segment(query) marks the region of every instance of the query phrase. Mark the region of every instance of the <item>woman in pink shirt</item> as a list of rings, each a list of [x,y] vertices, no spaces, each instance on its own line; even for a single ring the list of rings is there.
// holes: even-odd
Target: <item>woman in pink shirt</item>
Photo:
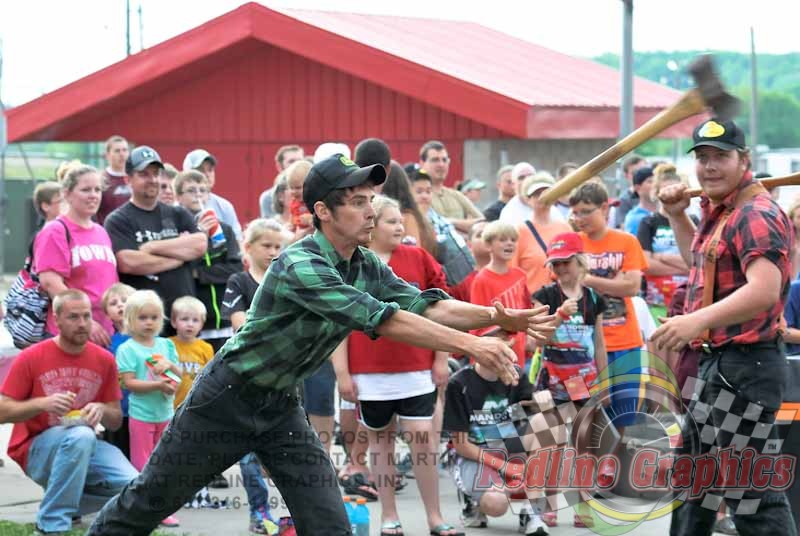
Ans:
[[[65,174],[61,184],[64,199],[68,207],[67,212],[46,224],[36,237],[34,243],[34,268],[39,277],[42,288],[52,297],[68,288],[81,290],[89,296],[92,306],[93,321],[90,340],[107,348],[114,327],[103,311],[101,301],[104,291],[118,281],[116,262],[109,237],[103,227],[92,221],[98,210],[102,194],[102,178],[94,167],[80,164],[71,167]],[[51,310],[47,322],[47,332],[52,335],[59,334]]]

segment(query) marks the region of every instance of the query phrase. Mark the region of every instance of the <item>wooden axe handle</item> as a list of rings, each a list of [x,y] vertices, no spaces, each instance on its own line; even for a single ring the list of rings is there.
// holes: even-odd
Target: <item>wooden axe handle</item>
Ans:
[[[681,99],[668,108],[662,111],[624,138],[571,173],[542,195],[541,200],[548,204],[552,204],[592,177],[602,172],[615,162],[642,144],[665,130],[680,121],[704,111],[705,103],[698,89],[693,89],[684,93]]]
[[[777,187],[781,186],[800,185],[800,173],[796,173],[794,174],[782,177],[766,178],[758,181],[768,190],[771,190]],[[685,190],[684,195],[691,198],[700,196],[703,192],[702,187]]]

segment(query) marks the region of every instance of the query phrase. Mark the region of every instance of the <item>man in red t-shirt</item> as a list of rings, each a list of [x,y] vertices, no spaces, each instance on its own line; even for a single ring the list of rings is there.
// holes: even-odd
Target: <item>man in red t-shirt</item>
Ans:
[[[57,295],[52,304],[60,335],[29,347],[17,356],[0,390],[0,423],[15,423],[7,452],[29,477],[46,489],[36,519],[37,529],[44,533],[66,531],[71,528],[73,518],[98,509],[138,474],[119,449],[97,438],[94,428],[99,424],[110,430],[118,430],[122,421],[117,367],[113,356],[106,350],[88,341],[92,323],[91,306],[88,296],[81,291],[70,289]]]

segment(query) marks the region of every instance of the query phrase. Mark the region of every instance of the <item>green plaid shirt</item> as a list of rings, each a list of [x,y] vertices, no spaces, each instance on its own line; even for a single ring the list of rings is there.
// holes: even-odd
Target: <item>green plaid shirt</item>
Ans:
[[[377,338],[376,328],[400,309],[421,315],[430,303],[450,298],[443,290],[431,289],[422,292],[396,276],[390,268],[368,249],[358,247],[350,260],[342,258],[325,236],[318,231],[292,245],[273,261],[253,299],[245,324],[222,348],[219,355],[233,370],[257,386],[279,390],[289,388],[316,371],[345,337],[353,330],[360,330],[372,338]]]

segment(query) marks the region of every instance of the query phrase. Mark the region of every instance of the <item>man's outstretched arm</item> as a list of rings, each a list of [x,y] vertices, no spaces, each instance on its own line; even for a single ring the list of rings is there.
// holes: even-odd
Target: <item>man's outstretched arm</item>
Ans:
[[[398,310],[376,328],[377,334],[397,341],[424,348],[472,356],[480,363],[496,373],[505,384],[516,384],[519,378],[515,366],[518,357],[506,342],[494,337],[477,337],[427,319],[416,314]]]
[[[531,309],[506,309],[498,303],[494,307],[480,306],[456,300],[442,300],[430,304],[422,314],[427,318],[435,322],[462,331],[498,326],[508,332],[526,332],[535,339],[545,342],[554,329],[553,322],[556,315],[548,315],[549,307],[545,305]]]

